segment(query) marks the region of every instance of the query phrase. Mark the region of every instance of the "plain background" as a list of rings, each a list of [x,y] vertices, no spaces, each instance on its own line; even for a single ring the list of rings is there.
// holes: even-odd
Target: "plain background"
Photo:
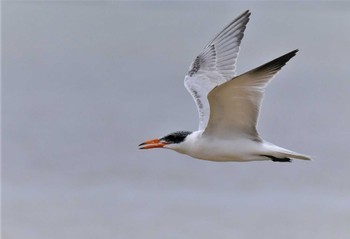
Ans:
[[[2,53],[3,115],[2,204],[2,238],[7,239],[170,238],[225,238],[344,239],[350,237],[350,161],[349,157],[350,85],[349,55],[350,51],[350,3],[344,2],[286,2],[188,2],[174,3],[150,2],[146,3],[106,2],[23,2],[2,2]],[[297,161],[290,163],[257,162],[249,163],[215,163],[198,160],[166,150],[139,151],[137,145],[147,139],[158,137],[177,130],[196,130],[198,119],[194,102],[183,86],[183,79],[191,62],[209,40],[227,24],[247,8],[253,12],[242,43],[238,64],[238,73],[242,73],[297,48],[301,50],[283,69],[268,87],[264,101],[258,128],[264,138],[283,147],[314,156],[313,162]]]

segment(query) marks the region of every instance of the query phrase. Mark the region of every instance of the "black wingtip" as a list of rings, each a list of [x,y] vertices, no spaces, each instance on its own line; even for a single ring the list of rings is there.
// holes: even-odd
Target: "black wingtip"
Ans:
[[[297,49],[296,49],[288,53],[285,53],[287,54],[280,56],[282,57],[279,57],[272,61],[272,62],[276,62],[278,64],[282,64],[282,66],[286,64],[292,57],[294,57],[299,50]]]
[[[251,14],[250,10],[249,9],[245,11],[238,17],[236,18],[238,19],[242,17],[246,16],[247,19],[248,17],[248,21]]]
[[[296,54],[299,50],[300,49],[296,49],[284,55],[289,55],[290,54],[294,56],[296,55]]]
[[[300,49],[296,49],[292,51],[283,55],[282,56],[275,59],[275,60],[280,59],[288,59],[287,61],[296,55],[296,54],[299,50]]]
[[[297,49],[294,50],[279,57],[263,65],[258,67],[251,71],[253,73],[269,72],[270,74],[274,74],[278,71],[293,57],[294,57],[299,50]]]

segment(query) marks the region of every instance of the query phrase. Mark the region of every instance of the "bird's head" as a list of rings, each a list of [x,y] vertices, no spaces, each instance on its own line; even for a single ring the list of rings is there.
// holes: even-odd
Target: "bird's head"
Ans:
[[[181,143],[183,143],[188,135],[192,133],[193,132],[187,131],[176,131],[178,132],[171,133],[163,137],[145,141],[139,145],[139,149],[144,149],[161,148],[165,148],[170,149],[177,150]]]

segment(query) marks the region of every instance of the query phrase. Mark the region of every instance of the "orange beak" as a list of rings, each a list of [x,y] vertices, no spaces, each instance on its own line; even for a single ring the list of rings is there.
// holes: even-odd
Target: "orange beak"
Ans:
[[[145,149],[158,148],[162,148],[168,143],[162,142],[158,139],[152,139],[154,140],[149,140],[144,142],[139,145],[139,149]]]

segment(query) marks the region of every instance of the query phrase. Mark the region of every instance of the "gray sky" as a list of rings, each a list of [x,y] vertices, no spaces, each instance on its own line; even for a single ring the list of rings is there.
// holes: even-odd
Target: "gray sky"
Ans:
[[[2,2],[2,38],[3,134],[2,181],[3,239],[156,238],[267,238],[316,238],[321,239],[344,238],[350,234],[350,181],[349,136],[350,106],[349,51],[350,3],[344,2],[331,3],[233,2],[132,3],[110,2]],[[183,86],[183,79],[191,62],[209,40],[227,24],[247,8],[253,12],[242,42],[237,71],[242,73],[297,48],[300,52],[283,69],[268,87],[263,104],[258,130],[266,140],[296,151],[314,156],[313,162],[297,161],[289,164],[267,162],[241,163],[215,163],[198,160],[166,150],[138,151],[137,145],[147,139],[157,137],[178,130],[197,130],[198,118],[194,102]]]

